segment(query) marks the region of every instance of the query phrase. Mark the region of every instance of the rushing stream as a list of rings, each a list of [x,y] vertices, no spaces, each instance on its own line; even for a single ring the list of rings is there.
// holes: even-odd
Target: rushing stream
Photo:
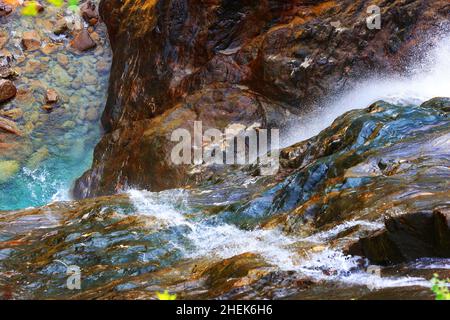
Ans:
[[[421,259],[392,268],[379,267],[374,274],[367,259],[345,255],[344,250],[349,243],[384,226],[384,210],[394,214],[406,210],[420,210],[433,203],[448,203],[448,194],[433,196],[435,190],[448,190],[448,118],[439,111],[420,105],[430,98],[450,95],[450,38],[443,37],[422,63],[416,62],[409,77],[371,77],[352,91],[329,100],[319,112],[302,119],[292,130],[286,146],[314,137],[309,144],[314,146],[330,136],[342,134],[341,127],[351,127],[348,122],[361,123],[348,147],[312,160],[281,182],[239,173],[230,176],[227,181],[190,190],[168,190],[160,193],[132,189],[115,196],[75,202],[67,198],[72,182],[91,165],[93,148],[100,137],[99,118],[106,96],[108,72],[97,67],[100,61],[109,65],[111,57],[106,40],[97,50],[81,55],[66,52],[49,54],[21,52],[18,43],[21,32],[32,27],[47,33],[44,23],[56,13],[49,9],[35,24],[25,17],[19,17],[7,28],[12,38],[7,48],[22,58],[18,89],[37,88],[28,99],[12,101],[6,108],[19,103],[25,112],[20,124],[32,123],[30,146],[34,153],[47,155],[32,165],[25,162],[13,178],[0,186],[0,210],[6,210],[0,217],[0,284],[10,289],[14,298],[152,298],[154,293],[168,288],[182,298],[331,298],[392,297],[391,288],[399,298],[406,292],[414,297],[427,297],[430,275],[437,270],[449,273],[449,259]],[[332,198],[337,192],[347,212],[338,212],[338,219],[322,221],[315,225],[308,222],[308,210],[297,215],[296,210],[311,203],[311,212],[318,198]],[[39,88],[56,88],[63,99],[62,107],[49,114],[39,112],[43,94]],[[78,265],[83,272],[83,291],[67,292],[65,285],[67,265]],[[345,180],[338,171],[355,152],[362,165],[356,169],[345,167]],[[228,283],[226,263],[244,271],[240,280]],[[386,100],[393,105],[382,104],[378,112],[346,111],[365,108],[377,100]],[[392,181],[380,173],[397,165],[403,171]],[[357,176],[376,161],[378,166],[373,176]],[[38,61],[39,71],[27,72],[29,61]],[[396,184],[404,186],[404,194],[388,193]],[[427,172],[427,180],[414,180],[410,176],[421,176],[421,172]],[[67,57],[67,65],[61,65],[58,53]],[[336,168],[336,176],[325,174],[329,168]],[[408,202],[411,194],[422,200]],[[355,197],[355,193],[364,194],[364,201]],[[397,159],[413,159],[406,165]],[[325,128],[342,115],[329,130]],[[388,195],[378,200],[377,192]],[[362,201],[365,207],[359,209],[357,201]],[[42,208],[18,210],[46,205]],[[420,145],[420,152],[411,149]],[[308,291],[298,288],[307,285]],[[395,203],[389,208],[385,202]],[[99,36],[105,38],[104,29]]]

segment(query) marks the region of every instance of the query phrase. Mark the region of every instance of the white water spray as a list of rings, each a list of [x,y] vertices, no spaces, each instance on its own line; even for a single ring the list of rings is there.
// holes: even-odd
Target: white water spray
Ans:
[[[384,100],[390,103],[402,105],[419,104],[436,97],[450,97],[450,36],[446,35],[433,48],[429,49],[423,61],[416,61],[408,70],[409,75],[405,76],[388,75],[384,76],[372,76],[349,91],[337,97],[330,98],[309,115],[301,118],[298,123],[291,128],[289,136],[285,141],[284,146],[288,146],[300,141],[308,139],[318,134],[327,127],[337,118],[346,112],[355,109],[362,109],[379,100]]]

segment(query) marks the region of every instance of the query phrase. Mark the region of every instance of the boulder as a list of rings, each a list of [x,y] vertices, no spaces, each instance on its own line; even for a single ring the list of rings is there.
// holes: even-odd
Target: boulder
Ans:
[[[0,79],[0,103],[4,102],[11,99],[15,97],[17,93],[17,90],[15,86],[12,81],[3,79]]]
[[[379,264],[392,264],[410,261],[420,258],[427,257],[435,257],[450,258],[450,208],[446,207],[437,209],[433,212],[422,212],[410,213],[395,217],[389,218],[385,223],[385,229],[379,231],[374,234],[360,240],[356,243],[350,246],[347,252],[349,254],[362,256],[368,258],[372,263]]]

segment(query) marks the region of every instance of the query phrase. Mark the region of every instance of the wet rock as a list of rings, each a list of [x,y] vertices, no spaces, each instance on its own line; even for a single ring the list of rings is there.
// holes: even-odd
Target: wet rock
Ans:
[[[51,43],[47,43],[41,48],[41,52],[45,54],[46,55],[50,55],[57,51],[61,46],[62,45]]]
[[[0,30],[0,49],[4,49],[3,48],[8,41],[9,40],[9,36],[7,32],[3,30]]]
[[[47,104],[53,104],[59,101],[58,93],[53,89],[48,89],[46,92],[45,96],[45,100]]]
[[[35,170],[43,161],[49,157],[49,152],[46,146],[39,148],[35,153],[34,152],[28,160],[26,164],[26,167],[32,170]]]
[[[420,1],[408,2],[397,0],[386,3],[384,9],[387,13],[397,7],[412,13],[414,19],[406,21],[399,19],[397,15],[384,17],[384,32],[369,32],[363,22],[362,4],[354,1],[310,1],[304,5],[275,1],[252,3],[242,2],[231,7],[225,1],[213,6],[206,3],[194,4],[189,2],[173,3],[162,10],[159,1],[144,1],[145,6],[128,4],[120,1],[109,0],[100,2],[100,15],[107,26],[114,56],[111,72],[108,100],[102,118],[102,124],[107,133],[123,134],[123,140],[135,142],[142,139],[141,134],[122,129],[133,123],[159,117],[169,110],[176,109],[195,93],[212,88],[230,88],[244,86],[262,100],[269,101],[269,108],[280,114],[287,112],[298,114],[305,112],[326,95],[340,92],[356,84],[354,76],[370,72],[375,65],[380,72],[392,72],[402,68],[408,54],[408,48],[426,40],[421,36],[442,21],[447,21],[444,1],[437,1],[420,11]],[[116,153],[98,150],[97,154],[105,163],[108,178],[93,178],[103,181],[97,186],[101,195],[116,189],[105,180],[115,181],[121,175],[128,183],[142,186],[174,187],[158,182],[152,183],[150,176],[157,180],[157,174],[152,170],[146,172],[133,173],[131,166],[123,171],[108,162],[116,161]],[[388,43],[392,34],[398,34],[400,25],[405,27],[396,44],[395,53],[380,49]],[[201,112],[207,118],[214,118],[213,111],[206,102],[196,104],[195,112]],[[152,163],[166,163],[161,152],[152,156]],[[139,152],[133,152],[128,163],[141,163]],[[345,28],[332,28],[329,21],[345,21]],[[343,142],[336,141],[327,145],[329,153]],[[218,94],[210,98],[216,104],[220,103],[224,95]],[[136,63],[140,67],[132,72],[123,72]],[[358,179],[355,172],[349,172],[348,180]],[[99,148],[108,148],[112,143],[100,142]],[[420,26],[421,32],[414,32],[414,26]],[[169,165],[165,165],[161,172],[167,172]],[[96,175],[95,164],[90,174]],[[178,179],[181,185],[185,184],[184,179]],[[84,177],[90,180],[88,172]]]
[[[98,10],[96,6],[93,2],[89,0],[84,3],[80,6],[80,13],[83,19],[92,26],[97,24],[99,17]]]
[[[20,165],[18,161],[0,161],[0,184],[2,184],[9,181],[14,175],[18,173],[20,169]]]
[[[59,35],[66,34],[68,31],[69,33],[69,28],[67,20],[65,18],[61,18],[57,20],[53,28],[53,32],[55,35]]]
[[[2,17],[8,15],[12,12],[13,9],[14,8],[5,1],[3,0],[1,1],[0,2],[0,17]]]
[[[445,112],[449,113],[450,111],[450,98],[435,98],[433,99],[428,101],[422,104],[421,107],[426,108],[434,108],[439,109]]]
[[[385,223],[385,230],[382,230],[368,237],[361,239],[349,248],[347,253],[354,255],[359,255],[368,258],[372,263],[381,264],[392,264],[399,263],[425,257],[435,257],[450,258],[450,208],[441,208],[431,212],[424,212],[410,213],[395,217],[389,218]]]
[[[255,254],[248,253],[239,255],[229,259],[226,259],[212,266],[203,272],[202,276],[207,278],[207,283],[213,293],[215,291],[220,292],[225,292],[234,286],[240,286],[244,284],[243,278],[247,277],[251,273],[255,274],[255,270],[267,267],[267,263]],[[260,277],[264,276],[265,272],[260,272],[259,277],[255,277],[252,281],[256,281]],[[247,285],[250,283],[244,283]]]
[[[97,64],[96,68],[99,73],[104,73],[108,72],[110,68],[110,64],[104,61],[100,60]]]
[[[0,66],[0,78],[5,79],[12,79],[17,77],[18,75],[16,71],[9,67],[4,66]]]
[[[15,86],[12,81],[4,79],[0,79],[0,103],[2,103],[11,99],[15,97],[17,93],[17,90]]]
[[[22,38],[22,46],[23,46],[25,50],[32,51],[39,49],[41,46],[41,38],[38,32],[34,30],[30,31],[27,31],[23,33]]]
[[[184,103],[180,104],[158,117],[149,120],[132,122],[132,124],[117,130],[105,136],[97,147],[95,153],[102,152],[106,145],[112,145],[105,156],[116,161],[95,162],[92,169],[83,175],[76,183],[74,194],[81,198],[114,193],[125,185],[141,186],[155,191],[192,185],[199,183],[214,172],[224,170],[223,166],[208,166],[180,165],[174,164],[171,158],[172,149],[178,143],[171,141],[172,131],[182,128],[193,134],[194,120],[202,121],[204,130],[211,128],[216,128],[223,131],[233,124],[241,128],[246,128],[256,124],[267,127],[271,118],[270,113],[280,114],[274,106],[269,104],[263,109],[258,98],[251,92],[238,88],[219,88],[211,87],[195,93],[187,97]],[[121,167],[122,176],[119,180],[114,173]],[[101,166],[103,175],[96,175],[97,166]],[[126,158],[135,160],[129,162]]]
[[[9,118],[13,120],[15,120],[19,119],[23,117],[23,113],[22,109],[18,108],[12,108],[14,109],[4,110],[0,110],[0,116]]]
[[[57,59],[58,63],[62,66],[67,67],[70,61],[69,60],[68,56],[62,53],[58,53],[57,55]]]
[[[97,121],[99,118],[99,113],[96,107],[90,107],[87,111],[85,115],[85,119],[92,122],[95,121]]]
[[[42,106],[42,109],[47,112],[49,113],[52,112],[55,106],[54,105],[46,104]]]
[[[82,29],[81,31],[76,34],[74,38],[71,42],[71,47],[81,52],[86,51],[87,51],[96,47],[96,43],[91,38],[89,33],[86,29]]]

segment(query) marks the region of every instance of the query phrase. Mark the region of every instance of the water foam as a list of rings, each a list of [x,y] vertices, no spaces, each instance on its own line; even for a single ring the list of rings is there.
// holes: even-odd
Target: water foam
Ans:
[[[316,111],[301,118],[289,131],[290,133],[283,146],[288,146],[300,141],[308,139],[316,135],[331,124],[335,119],[348,111],[355,109],[362,109],[379,100],[384,100],[390,103],[402,105],[417,105],[436,97],[450,97],[450,35],[439,35],[440,39],[435,46],[428,50],[423,60],[412,62],[406,76],[392,75],[368,75],[366,80],[357,85],[351,90],[329,99],[317,107]],[[424,50],[419,48],[417,50]]]
[[[397,277],[383,277],[367,273],[361,265],[361,257],[346,256],[341,250],[326,248],[320,252],[309,254],[302,250],[296,249],[294,245],[301,241],[306,241],[326,244],[327,239],[334,237],[340,232],[354,226],[359,225],[367,229],[374,230],[380,227],[380,223],[365,221],[350,221],[329,230],[318,233],[308,238],[298,238],[285,235],[277,229],[265,229],[243,230],[233,225],[224,223],[214,223],[205,219],[197,221],[189,219],[181,212],[190,208],[176,208],[181,203],[187,203],[182,199],[188,195],[178,190],[158,193],[136,190],[129,190],[128,194],[136,210],[136,214],[154,217],[171,227],[187,227],[188,231],[185,235],[194,248],[180,248],[179,244],[174,241],[173,245],[183,250],[185,258],[199,258],[204,257],[226,259],[245,253],[254,253],[260,255],[268,263],[283,271],[295,271],[319,280],[337,281],[350,284],[365,285],[372,289],[415,285],[420,286],[429,286],[428,282],[421,278]],[[173,196],[169,195],[173,192]]]

